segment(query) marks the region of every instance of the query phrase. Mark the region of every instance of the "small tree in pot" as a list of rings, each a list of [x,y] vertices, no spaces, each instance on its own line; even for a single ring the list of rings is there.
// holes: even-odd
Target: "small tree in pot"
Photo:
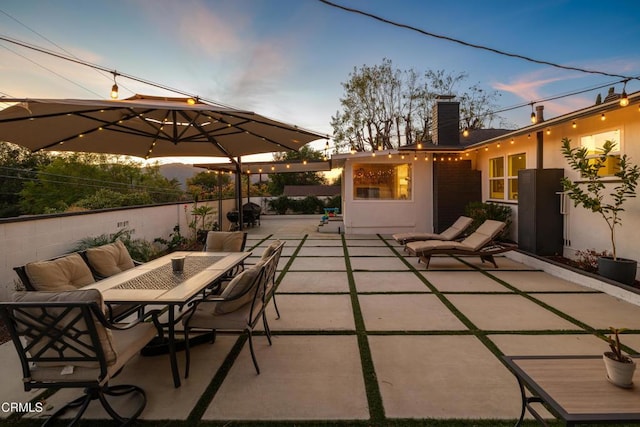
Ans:
[[[619,169],[614,175],[618,180],[610,193],[605,194],[606,186],[599,172],[605,165],[616,145],[614,141],[606,140],[596,156],[590,156],[586,147],[571,147],[571,140],[563,137],[562,144],[562,153],[573,170],[579,172],[582,180],[574,182],[565,177],[562,182],[564,189],[573,201],[575,206],[580,205],[584,208],[600,214],[606,222],[609,229],[613,257],[600,257],[598,261],[600,275],[628,284],[634,284],[637,262],[617,257],[615,238],[616,226],[621,224],[620,213],[624,211],[623,205],[627,198],[636,197],[635,191],[640,177],[640,168],[636,165],[632,165],[626,154],[619,159]]]

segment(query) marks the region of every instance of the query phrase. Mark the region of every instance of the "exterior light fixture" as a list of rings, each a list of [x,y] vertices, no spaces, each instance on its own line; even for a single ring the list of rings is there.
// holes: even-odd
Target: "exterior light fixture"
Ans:
[[[534,110],[534,103],[531,103],[531,108],[532,110],[530,118],[532,124],[535,124],[537,122],[537,118],[535,113]]]
[[[626,92],[626,88],[627,80],[625,80],[619,104],[621,107],[625,107],[629,105],[629,101],[628,96]]]
[[[619,102],[619,103],[621,107],[625,107],[629,105],[629,100],[626,92],[624,90],[622,93],[622,96]]]
[[[119,94],[118,93],[119,90],[116,81],[117,72],[113,72],[113,75],[114,83],[112,87],[110,95],[112,99],[117,99]]]

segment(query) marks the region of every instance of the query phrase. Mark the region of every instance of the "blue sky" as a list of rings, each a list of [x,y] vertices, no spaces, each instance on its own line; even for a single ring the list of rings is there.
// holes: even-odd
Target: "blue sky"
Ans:
[[[385,57],[392,60],[394,67],[422,72],[429,69],[468,73],[467,86],[478,82],[484,89],[500,91],[499,104],[502,108],[614,82],[620,79],[567,71],[514,59],[432,38],[330,7],[316,0],[129,0],[87,1],[3,0],[0,4],[0,35],[76,56],[96,64],[227,104],[325,133],[331,133],[330,118],[339,108],[342,86],[355,66],[380,64]],[[637,0],[583,1],[573,0],[539,0],[528,2],[505,0],[471,0],[449,1],[417,0],[333,0],[339,3],[434,33],[561,64],[631,76],[640,76],[640,4]],[[0,96],[58,98],[108,98],[113,76],[0,41]],[[545,118],[553,117],[592,104],[598,92],[606,95],[606,89],[545,103]],[[172,95],[154,88],[119,78],[121,98],[137,93]],[[519,127],[529,124],[529,106],[502,115],[509,123]],[[626,92],[640,91],[639,81],[630,81]]]

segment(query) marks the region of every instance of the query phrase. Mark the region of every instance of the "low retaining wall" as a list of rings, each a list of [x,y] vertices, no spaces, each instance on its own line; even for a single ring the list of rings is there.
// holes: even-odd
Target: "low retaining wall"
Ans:
[[[182,235],[188,235],[189,231],[188,224],[192,218],[190,214],[194,203],[179,203],[106,210],[0,219],[0,242],[2,249],[0,253],[0,300],[6,300],[9,292],[20,282],[12,268],[32,261],[49,259],[72,251],[81,239],[114,233],[122,229],[132,230],[132,237],[146,240],[151,242],[157,237],[168,238],[175,225],[179,224]],[[235,208],[235,199],[222,200],[222,230],[229,229],[229,223],[226,218],[226,212]],[[213,220],[218,221],[218,201],[199,202],[199,205],[208,204],[214,208]]]

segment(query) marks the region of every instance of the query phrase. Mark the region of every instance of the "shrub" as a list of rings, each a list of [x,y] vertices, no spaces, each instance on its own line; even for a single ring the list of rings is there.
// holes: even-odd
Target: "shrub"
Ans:
[[[88,248],[100,246],[112,243],[118,240],[122,241],[133,259],[142,262],[146,262],[158,256],[159,252],[155,249],[151,243],[143,239],[135,239],[131,237],[133,230],[127,229],[121,229],[115,233],[109,234],[102,234],[98,236],[84,238],[80,240],[74,251],[81,251]]]
[[[291,203],[291,199],[286,196],[279,196],[278,198],[270,200],[269,203],[270,209],[275,211],[277,214],[284,215],[290,207]]]
[[[473,219],[473,221],[469,229],[469,233],[474,232],[481,224],[487,220],[493,220],[505,222],[506,226],[500,236],[501,238],[506,239],[510,232],[512,210],[509,206],[488,202],[489,203],[477,202],[470,202],[465,208],[465,214],[469,217]]]
[[[601,257],[612,256],[612,254],[606,250],[599,252],[594,249],[586,249],[577,251],[575,261],[577,267],[588,272],[597,273],[598,269],[598,258]]]
[[[314,196],[308,196],[298,202],[295,211],[300,213],[307,214],[311,214],[322,213],[325,205],[318,197]]]
[[[325,205],[325,207],[330,208],[335,208],[342,209],[342,202],[341,195],[336,195],[326,200]]]

